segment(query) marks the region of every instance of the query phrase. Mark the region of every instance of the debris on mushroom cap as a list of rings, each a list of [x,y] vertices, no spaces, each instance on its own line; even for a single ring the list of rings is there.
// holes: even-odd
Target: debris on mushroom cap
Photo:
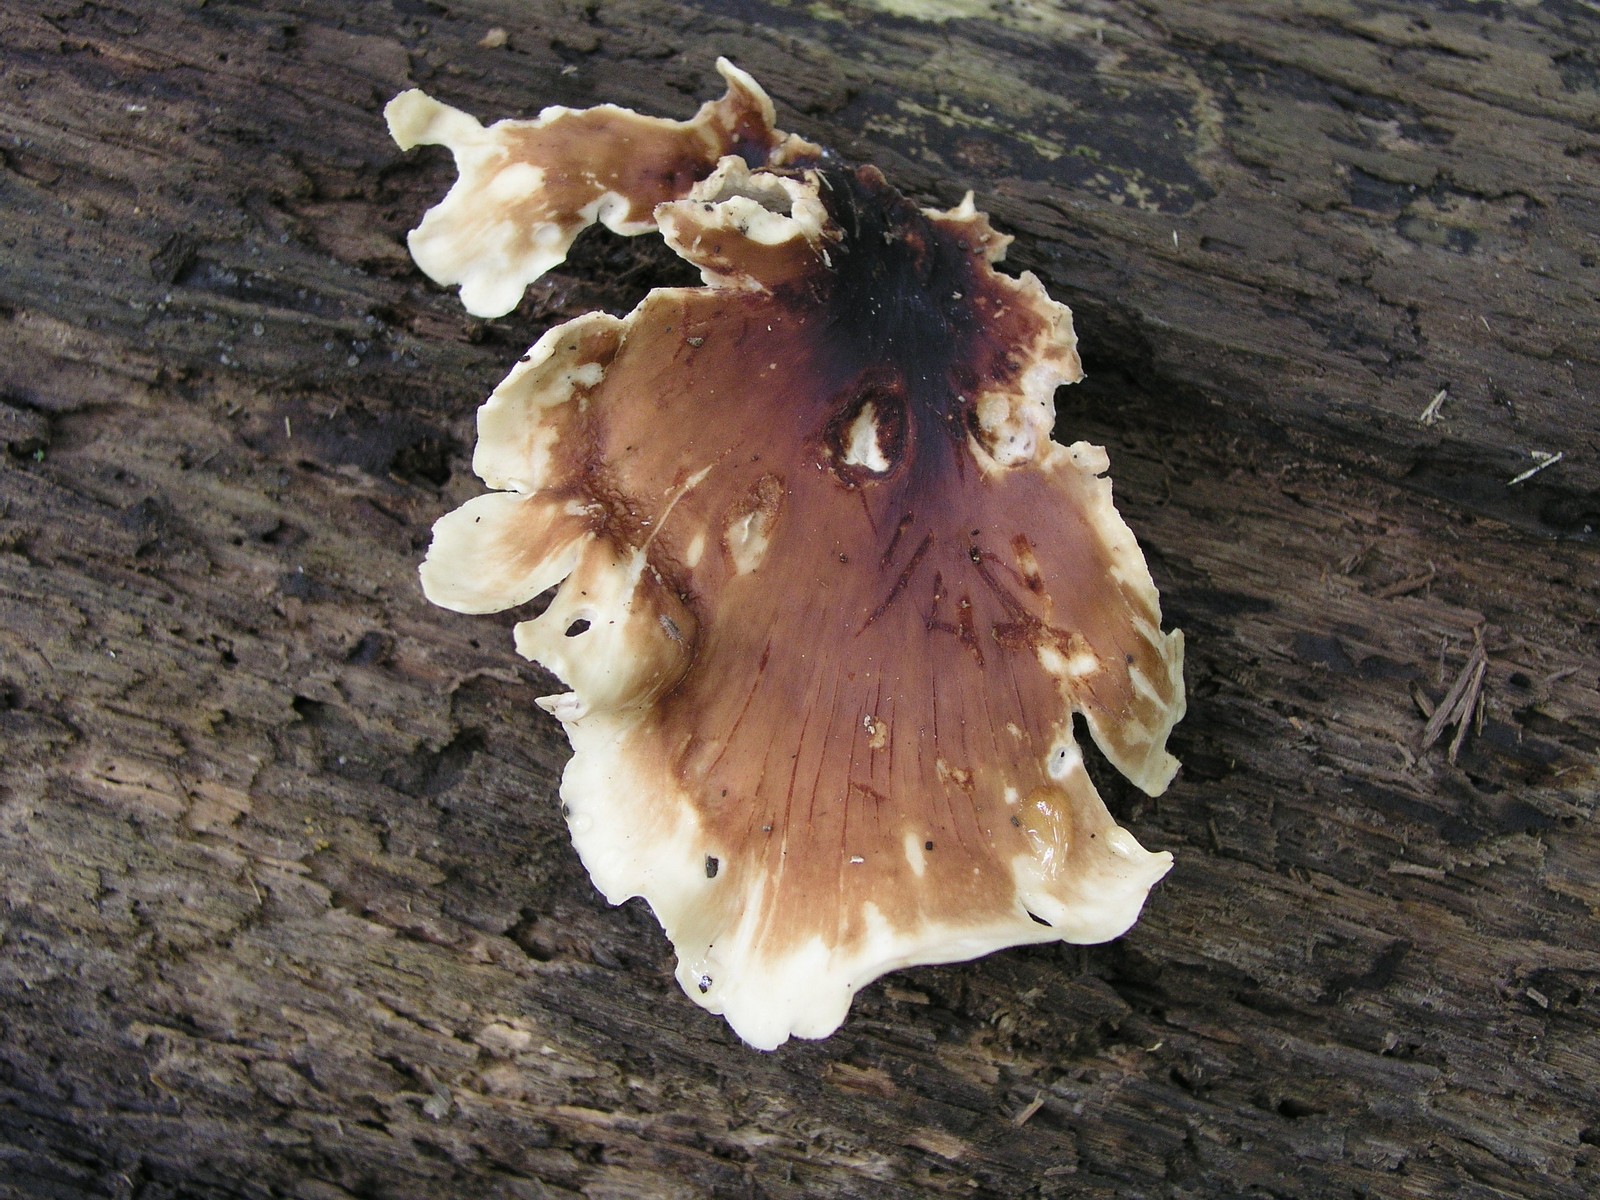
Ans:
[[[861,986],[899,966],[959,960],[1024,942],[1101,942],[1125,932],[1172,859],[1148,852],[1110,817],[1087,773],[1072,725],[1077,712],[1109,762],[1147,793],[1162,792],[1178,767],[1164,743],[1184,710],[1181,633],[1161,631],[1158,597],[1138,545],[1113,506],[1103,449],[1051,441],[1055,387],[1082,377],[1070,315],[1034,278],[994,272],[1007,243],[968,200],[946,213],[917,208],[871,167],[854,168],[771,130],[771,104],[748,77],[718,63],[745,111],[761,114],[740,145],[650,214],[670,246],[701,270],[705,286],[655,290],[625,319],[594,313],[548,331],[481,408],[474,469],[494,489],[439,521],[421,579],[431,600],[468,613],[510,608],[559,583],[548,610],[516,628],[517,651],[551,669],[570,689],[540,702],[563,722],[575,750],[560,788],[575,843],[598,888],[613,902],[644,896],[676,946],[683,989],[757,1048],[833,1032]],[[495,237],[429,238],[428,273],[505,300],[543,259],[507,255]],[[686,127],[600,108],[583,153],[610,163],[625,126],[632,160],[668,159]],[[424,224],[459,231],[503,223],[503,195],[483,169],[463,178]],[[573,201],[544,184],[522,194],[519,211],[566,230]]]

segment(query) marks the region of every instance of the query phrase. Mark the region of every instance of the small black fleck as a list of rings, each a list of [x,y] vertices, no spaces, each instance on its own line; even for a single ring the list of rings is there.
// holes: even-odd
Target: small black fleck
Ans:
[[[711,987],[713,982],[712,977],[706,974],[702,974],[698,979],[697,984],[699,991],[703,994],[708,992]]]
[[[570,806],[566,804],[562,804],[561,809],[562,815],[565,817],[571,817],[571,811]]]
[[[712,879],[716,877],[718,873],[720,864],[718,858],[708,855],[705,860],[705,871],[707,879]]]
[[[934,842],[930,840],[925,842],[924,847],[925,850],[930,852],[934,850]]]
[[[1014,815],[1010,819],[1010,823],[1015,827],[1020,827],[1021,824],[1020,819]]]

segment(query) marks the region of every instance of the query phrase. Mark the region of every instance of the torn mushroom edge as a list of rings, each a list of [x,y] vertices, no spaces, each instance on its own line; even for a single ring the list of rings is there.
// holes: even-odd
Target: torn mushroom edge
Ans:
[[[715,66],[729,88],[722,98],[705,102],[692,117],[681,121],[648,116],[612,103],[581,109],[549,105],[533,120],[504,119],[486,127],[474,116],[437,100],[417,88],[396,95],[383,110],[392,139],[404,152],[421,145],[442,145],[452,153],[458,176],[445,196],[407,236],[408,247],[419,268],[441,286],[459,286],[462,305],[474,317],[493,318],[512,312],[531,283],[565,260],[576,237],[597,221],[620,235],[633,236],[655,230],[655,219],[628,221],[629,198],[605,190],[573,214],[557,214],[530,230],[492,229],[488,221],[464,222],[463,212],[476,207],[482,193],[509,186],[496,178],[490,186],[489,173],[507,154],[500,141],[504,133],[543,127],[563,117],[602,112],[632,118],[655,130],[690,131],[705,139],[723,107],[735,107],[742,98],[755,106],[773,143],[768,162],[774,165],[822,156],[821,147],[776,128],[776,110],[768,94],[749,74],[721,56]],[[543,168],[529,162],[517,178],[526,198],[542,188]],[[520,253],[513,248],[519,234],[532,244]],[[470,235],[460,233],[461,223],[473,226]]]
[[[1105,838],[1107,855],[1099,867],[1098,922],[1085,921],[1068,937],[1059,926],[1041,925],[1031,914],[1051,910],[1039,900],[1048,887],[1019,869],[1023,854],[1010,865],[1018,900],[1012,913],[978,925],[924,924],[907,929],[892,926],[869,904],[863,913],[870,933],[859,949],[846,954],[816,936],[779,958],[749,950],[762,907],[760,889],[744,898],[744,918],[728,929],[709,927],[701,917],[709,881],[704,868],[709,843],[689,797],[680,793],[667,804],[666,836],[638,837],[663,821],[657,780],[630,776],[622,749],[632,723],[623,715],[594,713],[580,721],[564,722],[574,753],[563,775],[561,793],[575,845],[595,886],[614,905],[639,895],[647,901],[673,946],[677,959],[675,975],[684,993],[710,1012],[724,1017],[737,1035],[756,1049],[772,1050],[791,1037],[826,1038],[841,1026],[857,993],[884,974],[906,967],[964,961],[1014,946],[1062,941],[1101,942],[1121,935],[1137,920],[1150,889],[1172,866],[1170,853],[1146,851],[1130,833],[1113,823]]]

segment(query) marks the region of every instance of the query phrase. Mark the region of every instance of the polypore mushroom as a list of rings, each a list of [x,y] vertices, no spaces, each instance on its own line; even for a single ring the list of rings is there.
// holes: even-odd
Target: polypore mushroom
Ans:
[[[720,62],[730,94],[684,126],[608,108],[540,117],[534,132],[588,119],[586,141],[516,139],[410,92],[395,102],[402,139],[444,141],[463,164],[463,177],[412,237],[421,265],[480,311],[503,311],[594,215],[627,233],[654,224],[676,252],[700,268],[705,286],[654,290],[624,319],[591,313],[547,332],[480,409],[474,469],[493,490],[439,520],[421,576],[427,596],[445,607],[478,614],[516,606],[559,584],[544,613],[516,627],[517,650],[557,674],[569,690],[539,702],[562,721],[574,748],[560,788],[574,841],[596,885],[612,903],[644,896],[676,946],[683,989],[757,1048],[834,1031],[860,987],[899,966],[966,959],[1021,942],[1097,942],[1123,934],[1172,860],[1147,851],[1106,812],[1073,735],[1075,712],[1112,765],[1149,794],[1163,791],[1177,767],[1164,742],[1184,709],[1181,634],[1161,632],[1158,597],[1138,545],[1113,506],[1103,449],[1051,441],[1056,386],[1082,377],[1070,313],[1032,277],[994,272],[1008,242],[968,200],[950,212],[918,209],[871,167],[853,168],[772,128],[772,104],[747,76]],[[621,158],[657,166],[625,179],[614,167]],[[425,139],[408,121],[429,113]]]

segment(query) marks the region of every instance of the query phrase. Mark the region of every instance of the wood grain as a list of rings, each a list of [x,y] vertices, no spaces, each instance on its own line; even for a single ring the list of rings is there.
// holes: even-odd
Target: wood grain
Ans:
[[[1600,1189],[1600,779],[1600,374],[1600,37],[1584,4],[985,4],[977,0],[801,5],[750,0],[318,5],[17,2],[0,15],[0,1194],[51,1197],[1588,1196]],[[452,178],[441,153],[399,155],[383,133],[381,104],[413,84],[486,118],[613,100],[681,118],[719,90],[719,52],[769,87],[785,127],[877,164],[919,199],[948,206],[973,187],[1026,266],[1076,309],[1090,380],[1061,394],[1058,437],[1106,444],[1119,499],[1188,644],[1190,714],[1173,738],[1185,774],[1155,803],[1093,768],[1120,821],[1179,860],[1130,936],[1103,948],[1037,948],[895,975],[868,990],[837,1037],[757,1055],[675,991],[669,948],[646,910],[604,906],[572,854],[553,794],[565,743],[531,700],[549,685],[510,652],[505,620],[453,616],[423,602],[414,575],[432,521],[480,489],[469,471],[474,407],[543,328],[596,306],[624,313],[651,287],[692,277],[659,246],[594,234],[508,318],[477,322],[412,269],[402,236]],[[1421,736],[1481,640],[1486,667],[1459,753]],[[1565,457],[1517,486],[1536,450]]]

